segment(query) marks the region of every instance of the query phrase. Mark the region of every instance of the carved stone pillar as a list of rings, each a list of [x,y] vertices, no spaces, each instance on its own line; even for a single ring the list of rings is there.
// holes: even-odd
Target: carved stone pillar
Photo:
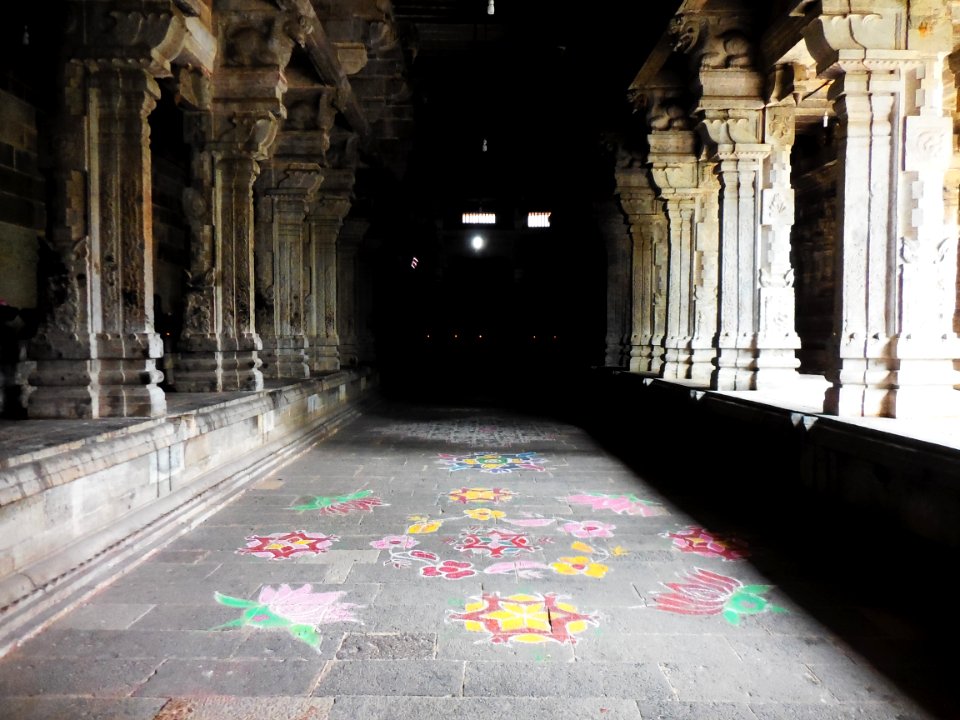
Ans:
[[[309,286],[304,248],[305,218],[310,201],[322,179],[320,166],[315,163],[273,161],[260,180],[266,185],[258,204],[261,210],[257,218],[255,255],[256,267],[257,326],[263,345],[260,355],[265,376],[280,378],[304,378],[310,375],[306,349],[308,344],[304,326],[305,296]]]
[[[63,212],[51,237],[63,263],[63,272],[53,279],[53,312],[30,344],[29,355],[37,364],[29,379],[28,412],[29,417],[55,417],[158,416],[167,409],[155,360],[163,355],[163,344],[153,325],[153,267],[152,196],[148,117],[160,95],[155,77],[170,74],[170,63],[182,49],[186,36],[185,18],[168,1],[144,1],[134,8],[120,11],[105,3],[74,3],[77,33],[68,39],[70,60],[66,68],[65,102],[60,120],[59,163],[55,185]]]
[[[359,342],[357,318],[358,299],[359,249],[369,225],[368,221],[356,218],[345,220],[338,238],[337,247],[337,302],[336,313],[338,334],[340,339],[339,352],[341,366],[351,366],[359,363]]]
[[[944,72],[944,101],[945,109],[953,118],[953,148],[950,165],[945,174],[944,187],[945,222],[950,229],[949,234],[955,236],[960,232],[960,93],[958,93],[958,75],[960,75],[960,51],[955,51],[947,57]],[[960,333],[960,281],[956,286],[957,301],[954,313],[953,327],[954,333]],[[954,368],[960,370],[960,358],[955,358]],[[959,275],[960,273],[960,251],[956,258]]]
[[[311,368],[313,372],[324,373],[337,371],[340,367],[339,347],[340,343],[337,327],[337,278],[338,274],[337,241],[344,218],[349,210],[351,202],[348,196],[330,193],[321,190],[311,206],[307,218],[310,233],[311,297],[307,311],[307,331],[309,339]]]
[[[771,150],[764,163],[764,186],[761,191],[760,244],[758,253],[759,293],[757,352],[755,383],[757,389],[780,386],[796,380],[799,363],[796,352],[800,347],[800,339],[795,328],[795,312],[794,271],[790,255],[790,240],[794,217],[794,198],[791,177],[790,157],[795,133],[795,106],[788,100],[782,104],[769,106],[765,112],[764,137]]]
[[[295,44],[302,44],[312,28],[295,9],[280,9],[270,3],[218,0],[219,22],[218,33],[219,65],[206,92],[213,97],[200,105],[205,109],[188,123],[188,138],[195,151],[192,186],[184,196],[185,211],[192,228],[191,267],[184,332],[180,340],[175,386],[182,391],[259,390],[264,386],[259,351],[262,346],[254,318],[254,232],[253,187],[262,163],[270,157],[284,110],[281,100],[288,87],[283,72]]]
[[[905,18],[903,4],[883,2],[866,12],[851,12],[848,3],[824,0],[822,13],[805,28],[804,35],[820,74],[835,77],[830,93],[839,122],[840,178],[838,198],[840,229],[835,365],[827,377],[833,383],[825,397],[824,412],[841,415],[909,417],[958,413],[954,360],[958,355],[957,335],[951,329],[956,302],[956,238],[945,218],[942,187],[952,151],[952,121],[942,113],[942,61],[952,46],[943,5],[926,7],[932,13],[921,18]],[[914,9],[922,14],[924,2]]]
[[[223,354],[223,389],[237,389],[258,390],[263,388],[263,380],[258,353],[262,346],[261,339],[256,331],[254,315],[253,212],[253,184],[259,172],[257,161],[250,155],[239,154],[219,157],[217,161],[217,188],[220,212],[218,224],[222,257]]]
[[[672,29],[677,49],[687,55],[699,96],[694,114],[699,123],[697,129],[704,142],[708,159],[714,161],[720,185],[719,313],[717,339],[717,369],[710,383],[716,389],[739,390],[756,389],[756,380],[759,327],[759,238],[758,209],[763,166],[770,149],[763,142],[763,105],[760,76],[751,69],[751,45],[740,24],[749,13],[738,3],[730,1],[719,14],[693,13],[677,16]]]
[[[190,266],[185,299],[184,325],[177,346],[175,389],[179,392],[210,392],[262,388],[262,381],[255,358],[250,358],[251,365],[244,370],[237,355],[239,349],[234,325],[226,326],[224,320],[224,297],[233,305],[235,278],[232,247],[224,244],[224,230],[219,213],[223,213],[222,194],[229,209],[232,204],[224,182],[226,165],[221,164],[209,146],[214,136],[212,114],[209,109],[210,100],[197,102],[202,109],[185,113],[185,138],[192,148],[191,185],[184,190],[182,204],[190,229]],[[226,173],[227,183],[239,182],[242,190],[244,179],[230,179],[236,171]],[[208,96],[211,88],[205,87],[203,94]],[[201,79],[200,83],[206,87],[209,83]]]
[[[716,288],[717,246],[716,207],[710,196],[716,193],[715,185],[696,153],[696,139],[692,130],[653,131],[649,136],[651,177],[665,203],[668,225],[668,289],[663,378],[690,379],[707,384],[715,369],[714,339],[716,330]]]
[[[631,327],[629,361],[629,371],[659,373],[663,367],[663,346],[666,323],[667,263],[667,220],[662,203],[652,185],[646,168],[624,168],[616,172],[617,193],[621,207],[627,219],[632,246],[631,279]]]
[[[629,229],[619,208],[613,203],[598,203],[595,210],[602,237],[605,241],[607,265],[606,281],[607,299],[605,352],[604,363],[606,367],[625,368],[629,363],[631,266],[633,254],[629,234]]]

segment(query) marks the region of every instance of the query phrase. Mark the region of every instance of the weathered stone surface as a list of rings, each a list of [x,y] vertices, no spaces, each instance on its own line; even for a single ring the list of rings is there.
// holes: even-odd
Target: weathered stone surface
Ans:
[[[153,720],[326,720],[333,704],[333,699],[315,698],[275,697],[268,699],[224,696],[220,697],[188,698],[171,698]]]

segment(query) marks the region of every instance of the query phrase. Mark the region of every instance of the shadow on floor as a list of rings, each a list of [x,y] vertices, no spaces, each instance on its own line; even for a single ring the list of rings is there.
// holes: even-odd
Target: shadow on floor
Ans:
[[[408,420],[411,407],[424,413],[476,409],[487,413],[497,408],[577,425],[675,505],[705,527],[745,537],[756,550],[750,561],[783,592],[931,713],[946,719],[960,719],[960,693],[955,692],[955,647],[960,638],[960,617],[951,603],[956,551],[908,533],[854,507],[833,504],[797,483],[797,469],[789,467],[761,439],[737,436],[735,428],[701,427],[681,416],[668,417],[644,407],[626,406],[595,370],[562,369],[553,373],[530,374],[497,372],[467,380],[453,372],[435,374],[429,384],[385,382],[383,397],[388,402],[404,402]]]

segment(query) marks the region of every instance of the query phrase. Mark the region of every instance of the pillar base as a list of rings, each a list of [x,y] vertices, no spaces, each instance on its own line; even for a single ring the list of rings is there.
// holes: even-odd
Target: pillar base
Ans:
[[[693,381],[704,384],[709,386],[713,374],[716,370],[716,350],[712,344],[712,339],[694,338],[691,343],[689,377]]]
[[[70,335],[42,332],[30,344],[30,355],[37,363],[29,378],[27,417],[36,418],[156,417],[166,414],[165,394],[159,385],[164,375],[157,368],[157,358],[163,358],[163,343],[161,337],[153,332],[120,333],[101,333],[93,335]]]
[[[175,390],[179,392],[213,392],[263,389],[263,376],[258,351],[261,344],[259,338],[255,335],[238,338],[211,335],[182,335],[179,345],[180,351],[175,362]]]
[[[360,356],[360,350],[358,346],[354,344],[341,344],[338,349],[341,367],[352,367],[359,364]]]
[[[263,337],[263,348],[259,354],[263,364],[262,369],[265,377],[275,378],[304,379],[310,377],[310,371],[306,349],[306,340],[303,336]]]
[[[662,377],[666,379],[689,379],[691,362],[690,339],[685,337],[667,337],[665,341],[663,370]]]
[[[30,379],[30,390],[27,405],[27,417],[33,418],[87,419],[109,417],[156,417],[166,414],[165,394],[157,385],[163,379],[153,359],[131,359],[83,360],[69,359],[65,360],[38,360]]]
[[[630,355],[628,368],[630,372],[650,372],[652,361],[652,348],[648,345],[632,345],[630,351]]]
[[[756,361],[755,352],[752,348],[738,347],[720,347],[716,356],[716,369],[711,385],[711,389],[731,391],[756,390]]]
[[[338,347],[337,343],[330,343],[320,339],[313,340],[309,349],[311,372],[320,373],[336,372],[340,370],[340,359]]]

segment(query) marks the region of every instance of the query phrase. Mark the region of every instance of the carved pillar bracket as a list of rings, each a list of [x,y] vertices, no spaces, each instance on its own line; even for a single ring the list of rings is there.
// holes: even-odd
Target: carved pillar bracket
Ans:
[[[835,78],[830,93],[837,116],[840,161],[838,271],[840,285],[834,329],[833,369],[827,374],[832,386],[825,397],[824,412],[840,415],[910,417],[957,413],[960,409],[954,387],[959,381],[952,362],[958,355],[958,341],[951,324],[956,304],[956,241],[952,221],[946,220],[942,188],[952,152],[952,122],[943,112],[943,60],[952,48],[945,8],[917,6],[882,2],[861,11],[831,0],[803,30],[806,43],[821,73]],[[911,11],[924,14],[922,18],[906,14]]]
[[[321,168],[317,163],[291,161],[285,158],[276,158],[267,163],[260,180],[263,185],[257,222],[255,255],[256,275],[257,320],[263,345],[261,354],[265,376],[282,378],[302,378],[310,376],[306,353],[307,341],[304,325],[305,294],[309,287],[308,270],[305,266],[304,239],[304,221],[310,201],[322,181]]]
[[[309,343],[311,372],[324,373],[337,371],[340,367],[339,338],[337,330],[337,241],[344,220],[351,207],[351,199],[348,193],[321,190],[310,207],[307,217],[309,232],[309,249],[311,286],[310,301],[307,305],[306,327]]]
[[[148,116],[160,95],[155,77],[171,75],[171,63],[184,47],[187,31],[184,17],[169,0],[146,0],[133,6],[83,2],[71,2],[75,20],[66,43],[68,61],[59,147],[65,150],[55,184],[66,213],[66,224],[53,235],[68,273],[57,278],[67,286],[54,301],[55,310],[30,346],[30,357],[38,362],[29,380],[28,414],[32,417],[158,416],[166,411],[165,396],[158,386],[163,377],[155,360],[163,355],[163,345],[153,326],[153,265],[152,196]],[[91,219],[87,226],[80,218],[81,214]]]
[[[616,173],[617,193],[622,211],[626,215],[632,246],[631,301],[629,370],[633,372],[647,372],[659,374],[663,368],[664,342],[666,322],[667,266],[667,219],[662,201],[651,183],[648,170],[640,167],[618,169]]]

